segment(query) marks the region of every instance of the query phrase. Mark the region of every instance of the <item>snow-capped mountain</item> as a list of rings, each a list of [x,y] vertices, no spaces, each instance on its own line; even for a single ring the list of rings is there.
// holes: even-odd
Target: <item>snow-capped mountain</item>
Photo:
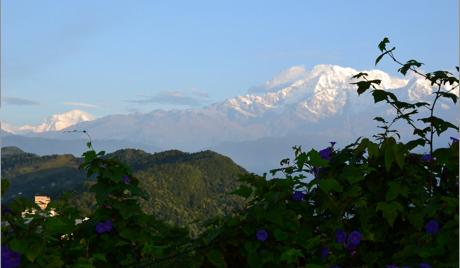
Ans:
[[[95,138],[112,138],[140,142],[166,148],[170,147],[187,150],[197,150],[226,142],[235,142],[255,140],[262,138],[292,135],[324,134],[332,137],[338,133],[344,137],[354,137],[369,132],[375,125],[371,116],[383,115],[388,107],[382,103],[374,104],[370,93],[358,97],[352,76],[359,72],[354,69],[331,65],[318,65],[308,72],[302,67],[292,67],[259,86],[250,89],[246,95],[236,97],[201,108],[182,110],[156,110],[146,114],[113,115],[77,124],[71,128],[85,129]],[[431,87],[424,79],[416,77],[405,79],[396,78],[378,70],[368,70],[369,79],[382,79],[381,88],[394,92],[403,99],[418,100],[430,97]]]
[[[16,134],[33,133],[41,133],[51,131],[59,131],[81,122],[90,121],[95,119],[95,117],[88,113],[84,112],[80,110],[72,110],[67,112],[59,114],[55,114],[45,119],[43,123],[39,125],[26,125],[17,127],[7,123],[3,122],[1,127],[6,131],[12,133]]]
[[[161,148],[195,151],[211,148],[229,156],[237,162],[250,169],[254,167],[260,171],[266,162],[269,167],[275,168],[277,161],[289,155],[290,146],[304,144],[308,148],[334,141],[344,145],[354,141],[360,136],[370,136],[378,131],[372,117],[381,116],[392,119],[392,109],[383,102],[374,104],[373,97],[368,93],[358,96],[352,76],[361,71],[334,65],[317,65],[311,71],[299,66],[287,69],[261,85],[250,88],[247,94],[212,104],[206,107],[182,110],[155,110],[149,113],[141,114],[111,115],[96,119],[80,111],[52,116],[43,124],[33,127],[34,136],[60,138],[63,134],[52,130],[87,130],[93,139],[112,139],[140,143]],[[418,101],[429,101],[433,97],[431,84],[422,78],[414,76],[406,79],[397,78],[378,70],[363,70],[369,74],[369,79],[381,79],[381,87],[396,94],[401,100]],[[439,102],[441,108],[436,110],[442,118],[459,123],[457,110],[450,100]],[[411,136],[412,132],[406,128],[405,133]],[[3,129],[15,132],[7,128]]]

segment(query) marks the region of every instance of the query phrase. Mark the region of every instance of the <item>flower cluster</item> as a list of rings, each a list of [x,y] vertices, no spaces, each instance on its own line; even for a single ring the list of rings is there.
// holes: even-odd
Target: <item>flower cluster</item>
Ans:
[[[422,155],[420,159],[422,160],[420,161],[427,161],[425,162],[431,161],[433,160],[433,156],[432,158],[431,154],[426,154]]]
[[[111,220],[106,220],[108,221],[101,222],[96,225],[96,231],[99,235],[100,234],[108,232],[111,232],[113,228],[113,224]]]
[[[21,257],[20,254],[9,249],[7,246],[3,245],[2,244],[1,255],[1,267],[4,268],[12,268],[19,267],[21,259],[19,258]]]
[[[268,239],[268,232],[264,229],[259,229],[258,231],[257,229],[256,236],[257,240],[264,242],[265,241]]]
[[[439,231],[439,223],[434,219],[433,219],[429,221],[425,226],[426,233],[431,234],[429,235],[434,235],[438,233]]]
[[[130,180],[129,176],[125,175],[126,176],[122,176],[124,177],[122,178],[124,183],[127,184],[129,184]]]
[[[295,201],[303,201],[305,196],[305,194],[301,191],[294,191],[294,193],[292,195],[292,199]]]
[[[362,238],[362,234],[358,231],[357,230],[353,231],[349,234],[347,234],[344,230],[340,229],[337,229],[335,233],[336,237],[336,242],[340,244],[344,244],[344,245],[348,250],[352,251],[352,255],[356,254],[355,253],[354,249],[355,250],[360,243]]]

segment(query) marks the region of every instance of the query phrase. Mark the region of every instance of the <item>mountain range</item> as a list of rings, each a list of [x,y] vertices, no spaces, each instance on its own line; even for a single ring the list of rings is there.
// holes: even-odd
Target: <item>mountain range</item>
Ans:
[[[144,211],[177,225],[187,225],[194,232],[198,231],[199,227],[195,221],[202,221],[214,216],[230,213],[234,210],[241,207],[243,203],[242,199],[230,194],[238,186],[238,176],[248,172],[236,164],[229,158],[211,151],[205,151],[194,153],[186,153],[175,150],[171,150],[153,154],[148,153],[141,150],[123,149],[107,155],[106,157],[114,158],[128,165],[132,170],[135,177],[139,179],[141,188],[149,194],[149,199],[142,201],[141,205]],[[3,147],[1,151],[2,155],[1,163],[2,167],[1,173],[2,177],[8,179],[11,186],[2,198],[2,202],[7,202],[13,198],[20,196],[33,200],[33,195],[45,195],[50,196],[52,200],[57,200],[65,191],[75,194],[71,200],[84,214],[90,212],[95,202],[94,195],[88,191],[88,187],[94,183],[94,178],[88,178],[83,170],[78,169],[83,160],[70,155],[54,155],[40,156],[25,152],[16,147]]]
[[[355,140],[360,136],[370,136],[378,131],[376,122],[371,119],[376,116],[388,117],[392,115],[390,107],[382,103],[375,104],[370,93],[358,96],[352,76],[360,72],[354,69],[331,65],[317,65],[311,70],[306,70],[301,66],[295,66],[284,71],[262,84],[249,89],[247,94],[235,97],[200,108],[177,110],[156,110],[143,114],[111,115],[89,120],[88,116],[75,116],[75,122],[71,126],[59,129],[57,120],[62,120],[57,117],[46,123],[51,127],[41,126],[25,134],[29,137],[63,140],[63,133],[57,130],[86,130],[94,140],[116,140],[123,143],[135,143],[145,149],[177,149],[187,151],[195,151],[210,149],[229,156],[250,171],[261,172],[278,167],[279,160],[291,156],[290,148],[295,145],[318,148],[327,146],[329,141],[336,141],[341,147]],[[432,96],[432,87],[424,78],[414,76],[407,79],[395,78],[380,70],[369,70],[369,79],[382,79],[381,87],[396,94],[400,99],[408,101],[429,101]],[[459,123],[459,117],[455,106],[447,101],[441,100],[437,110],[438,116]],[[403,139],[407,139],[411,132],[408,128],[402,128]],[[440,143],[447,143],[448,138],[443,138]],[[22,146],[18,143],[9,145]]]

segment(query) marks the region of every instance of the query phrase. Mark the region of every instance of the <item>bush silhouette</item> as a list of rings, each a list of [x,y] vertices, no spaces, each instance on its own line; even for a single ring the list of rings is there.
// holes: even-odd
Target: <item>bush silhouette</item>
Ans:
[[[458,267],[458,186],[459,174],[458,139],[454,137],[448,146],[435,149],[432,140],[449,129],[459,130],[457,126],[436,116],[436,104],[440,98],[449,98],[456,104],[457,96],[451,92],[458,89],[458,79],[447,71],[422,73],[418,68],[423,64],[412,59],[402,64],[394,55],[395,48],[388,49],[389,39],[385,38],[378,46],[381,53],[376,60],[376,64],[384,57],[388,57],[401,67],[397,70],[403,75],[412,72],[426,78],[435,88],[433,103],[418,102],[412,103],[399,100],[395,94],[379,88],[380,80],[372,79],[365,73],[356,74],[353,81],[360,95],[370,90],[375,102],[385,102],[396,110],[396,116],[390,120],[379,117],[375,118],[383,131],[374,136],[375,140],[360,137],[354,143],[337,149],[334,142],[322,150],[303,151],[301,147],[294,147],[294,159],[281,161],[282,167],[271,171],[274,178],[270,180],[253,174],[241,177],[242,185],[233,193],[247,199],[246,207],[234,215],[214,219],[208,222],[206,231],[196,238],[188,238],[186,230],[170,226],[141,211],[139,201],[146,197],[129,167],[113,159],[104,159],[104,152],[95,153],[89,142],[82,167],[89,176],[96,176],[97,180],[91,189],[96,197],[97,203],[94,213],[85,221],[75,225],[75,220],[82,218],[78,211],[64,200],[50,204],[48,208],[54,207],[58,213],[54,218],[35,213],[27,225],[20,212],[35,206],[26,200],[16,199],[9,208],[2,208],[2,266],[15,267],[20,263],[24,267],[440,267]],[[392,128],[396,121],[404,121],[412,128],[415,139],[405,143],[400,141],[398,131]],[[427,109],[430,116],[416,120],[412,117],[421,109]],[[429,147],[429,154],[422,155],[412,152],[417,147]],[[2,192],[7,188],[7,181],[2,180]]]

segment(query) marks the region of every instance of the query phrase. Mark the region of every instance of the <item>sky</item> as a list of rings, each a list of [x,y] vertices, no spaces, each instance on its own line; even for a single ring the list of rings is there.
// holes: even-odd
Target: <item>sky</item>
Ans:
[[[289,67],[301,65],[308,69],[318,64],[334,64],[359,70],[375,68],[374,61],[378,53],[377,45],[386,35],[397,48],[396,53],[401,60],[416,59],[424,63],[426,72],[441,69],[453,70],[459,59],[459,34],[458,0],[408,0],[366,1],[362,0],[296,1],[151,1],[84,0],[74,1],[43,0],[37,1],[3,0],[1,8],[1,121],[17,125],[41,123],[48,116],[78,108],[97,117],[113,114],[140,113],[161,109],[200,107],[238,95],[246,94],[248,89],[264,82]],[[378,68],[396,76],[397,67],[385,59]]]

